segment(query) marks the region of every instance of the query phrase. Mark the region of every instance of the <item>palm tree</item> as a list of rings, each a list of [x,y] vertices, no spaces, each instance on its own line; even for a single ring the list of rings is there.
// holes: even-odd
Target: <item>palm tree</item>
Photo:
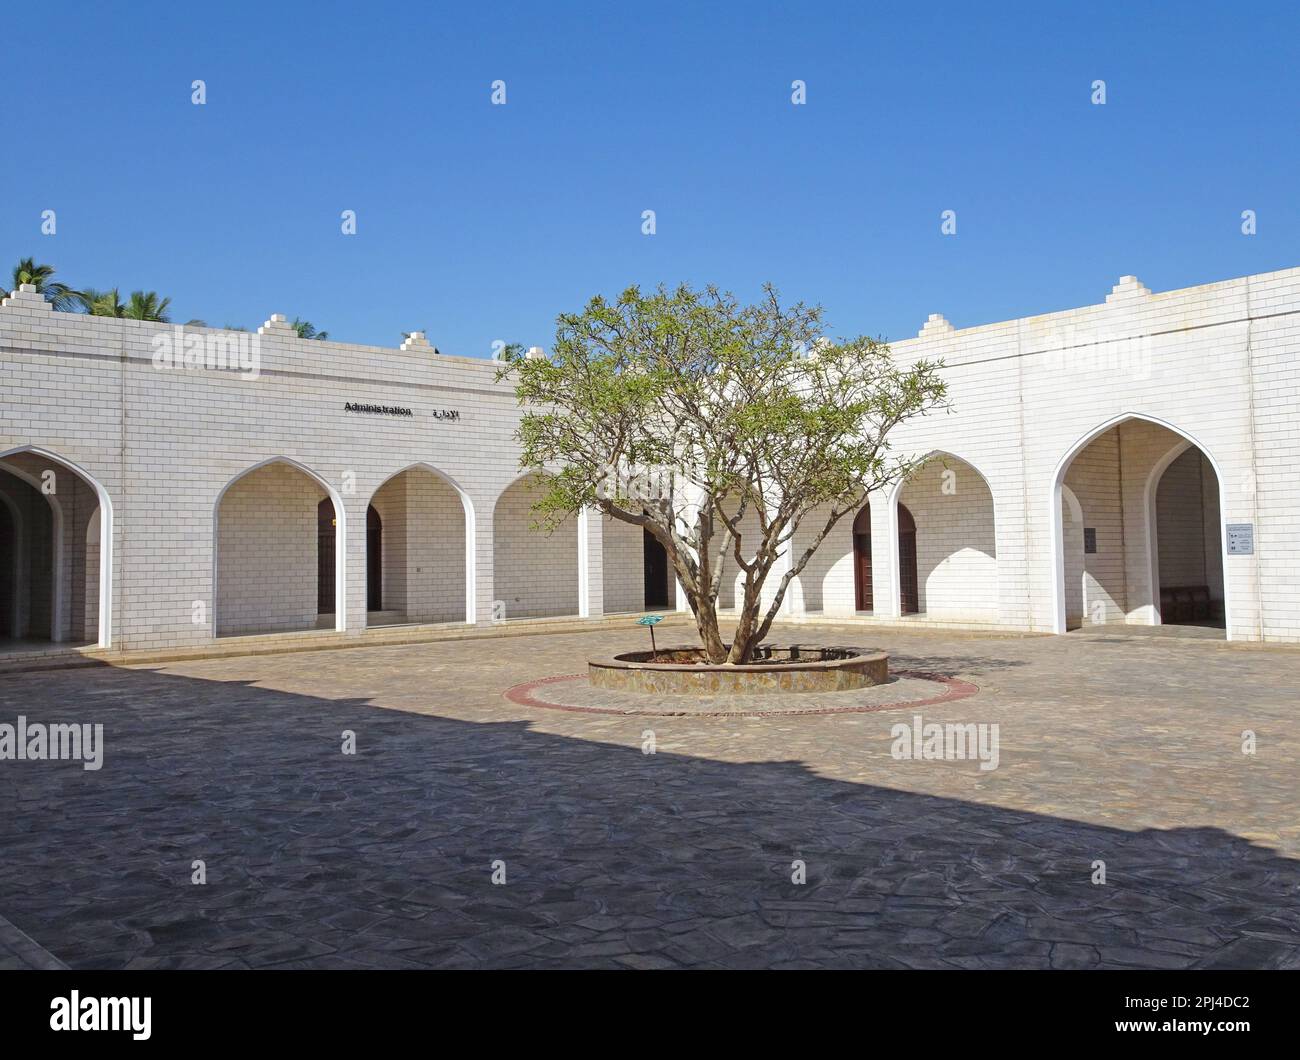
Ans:
[[[295,317],[290,326],[292,327],[300,338],[309,339],[326,340],[328,337],[328,332],[322,331],[317,331],[311,322]]]
[[[54,266],[37,263],[30,257],[19,261],[12,271],[13,290],[17,290],[21,284],[30,284],[51,303],[54,309],[60,311],[79,311],[84,305],[81,294],[65,284],[52,279],[55,272]]]
[[[102,291],[90,288],[81,292],[81,300],[86,310],[90,315],[120,318],[124,317],[126,313],[126,307],[121,300],[119,291],[117,287]]]
[[[124,318],[143,321],[170,322],[166,312],[170,304],[170,298],[161,298],[156,292],[134,291],[131,295],[123,314]]]

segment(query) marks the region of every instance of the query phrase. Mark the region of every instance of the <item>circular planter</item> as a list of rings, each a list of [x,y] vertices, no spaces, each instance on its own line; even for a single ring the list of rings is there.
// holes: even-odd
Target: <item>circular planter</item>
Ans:
[[[590,685],[608,689],[669,694],[774,693],[842,691],[881,684],[888,680],[888,656],[883,652],[854,647],[813,647],[798,645],[786,647],[762,645],[754,662],[736,665],[700,663],[701,649],[689,647],[671,647],[660,650],[654,660],[650,651],[625,653],[615,656],[588,660]]]

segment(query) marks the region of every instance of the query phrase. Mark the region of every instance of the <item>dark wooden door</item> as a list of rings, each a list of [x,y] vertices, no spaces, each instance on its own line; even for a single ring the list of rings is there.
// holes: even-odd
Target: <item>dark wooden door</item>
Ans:
[[[906,507],[901,504],[898,506],[899,526],[899,572],[901,613],[906,614],[919,613],[919,587],[917,563],[917,542],[915,521]]]
[[[669,566],[665,548],[649,531],[643,528],[644,604],[646,608],[665,608],[669,606]]]
[[[318,614],[333,614],[335,610],[335,572],[336,568],[335,555],[335,516],[332,500],[325,498],[318,504]]]
[[[383,553],[382,535],[383,531],[382,520],[374,506],[369,506],[367,512],[367,611],[372,612],[383,611],[382,601]]]
[[[874,609],[873,593],[870,508],[867,504],[855,517],[853,529],[855,584],[855,606],[857,611],[870,611]]]

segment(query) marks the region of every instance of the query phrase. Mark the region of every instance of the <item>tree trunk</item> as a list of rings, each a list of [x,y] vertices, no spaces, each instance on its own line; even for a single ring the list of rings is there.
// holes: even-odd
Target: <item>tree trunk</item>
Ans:
[[[733,664],[742,664],[751,661],[754,644],[754,632],[759,602],[761,597],[761,584],[755,585],[752,578],[746,577],[744,593],[737,629],[726,661]]]
[[[698,632],[707,660],[712,663],[721,663],[726,661],[729,648],[722,639],[719,629],[716,607],[707,587],[711,583],[710,573],[697,568],[693,570],[682,561],[674,541],[670,538],[669,559],[685,594],[695,619]],[[706,586],[704,590],[699,589],[701,584]]]
[[[725,662],[728,655],[728,647],[722,640],[718,625],[716,609],[707,601],[696,609],[696,619],[697,629],[708,661],[715,664]]]

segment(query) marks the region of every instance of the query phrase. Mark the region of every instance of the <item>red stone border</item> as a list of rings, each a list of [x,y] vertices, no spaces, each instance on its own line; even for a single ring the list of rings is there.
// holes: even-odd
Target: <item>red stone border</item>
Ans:
[[[579,713],[627,716],[689,718],[753,717],[866,713],[931,706],[970,697],[979,691],[977,685],[949,676],[930,672],[903,670],[892,671],[896,676],[933,681],[944,684],[948,688],[944,694],[926,699],[883,704],[872,704],[804,710],[717,711],[713,712],[620,710],[612,708],[577,706],[555,703],[533,696],[534,691],[547,685],[587,679],[587,674],[558,675],[515,685],[502,694],[505,698],[519,705]]]

